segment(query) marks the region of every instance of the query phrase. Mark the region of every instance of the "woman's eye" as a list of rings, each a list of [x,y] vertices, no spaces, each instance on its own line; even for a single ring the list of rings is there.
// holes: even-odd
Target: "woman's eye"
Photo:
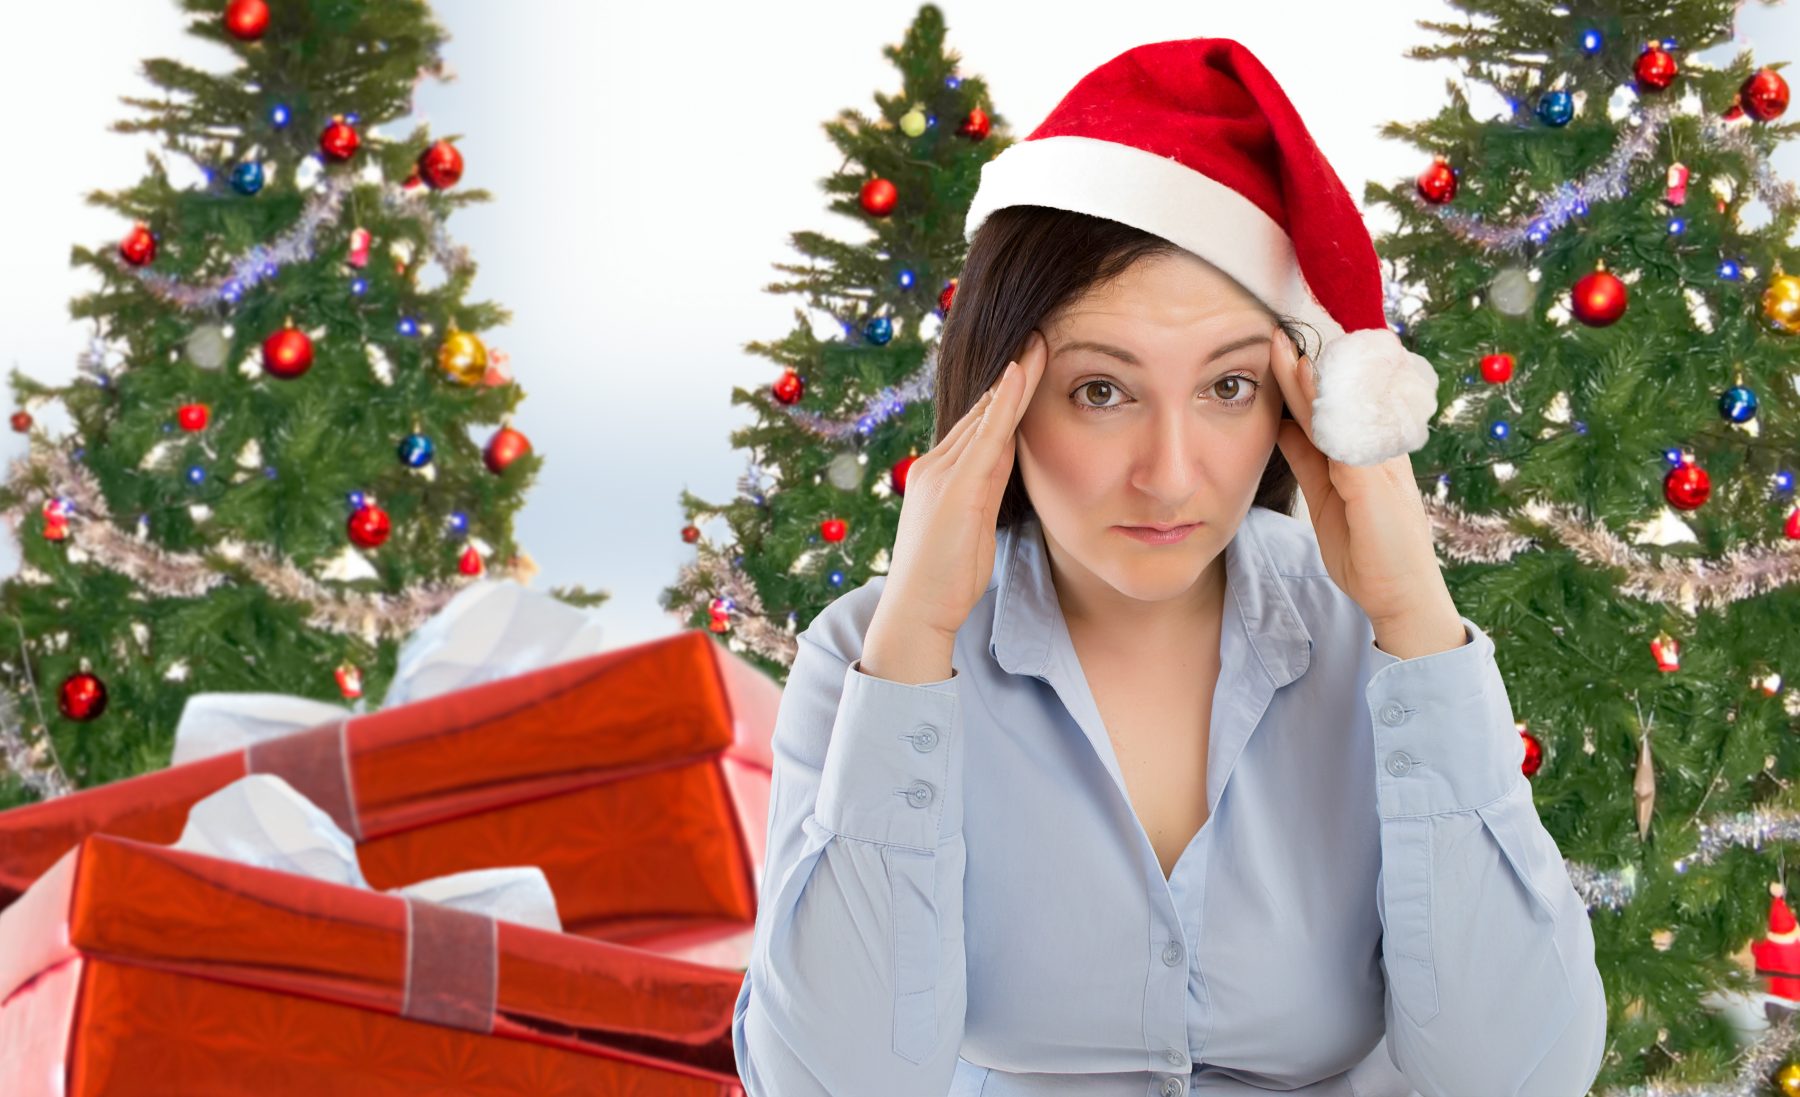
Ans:
[[[1077,394],[1090,393],[1094,390],[1100,390],[1101,394],[1099,398],[1103,401],[1116,390],[1110,383],[1103,381],[1091,381],[1083,384],[1076,390]],[[1085,400],[1078,400],[1078,405],[1085,410],[1109,410],[1123,405],[1115,404],[1095,404],[1089,403]]]
[[[1215,402],[1229,410],[1243,409],[1254,403],[1260,384],[1254,378],[1240,375],[1232,375],[1221,379],[1212,386]],[[1114,403],[1107,402],[1117,390],[1109,381],[1095,380],[1080,384],[1072,395],[1081,411],[1109,412],[1125,406],[1124,402]]]

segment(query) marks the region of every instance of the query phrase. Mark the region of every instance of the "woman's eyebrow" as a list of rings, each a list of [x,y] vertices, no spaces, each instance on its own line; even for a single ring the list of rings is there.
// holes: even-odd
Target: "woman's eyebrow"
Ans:
[[[1107,355],[1131,366],[1142,366],[1141,361],[1128,350],[1108,344],[1086,340],[1075,340],[1060,346],[1054,353],[1059,354],[1077,350],[1088,350]],[[1267,344],[1271,340],[1267,334],[1248,336],[1223,344],[1212,352],[1206,361],[1209,363],[1234,351],[1259,344]]]

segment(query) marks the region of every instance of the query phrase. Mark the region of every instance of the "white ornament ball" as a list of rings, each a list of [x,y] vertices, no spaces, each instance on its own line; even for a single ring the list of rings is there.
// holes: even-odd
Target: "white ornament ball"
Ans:
[[[1494,308],[1505,315],[1518,316],[1526,314],[1531,308],[1536,295],[1536,289],[1525,269],[1514,267],[1501,271],[1491,282],[1489,288],[1489,298]]]
[[[853,451],[844,451],[832,459],[827,471],[828,478],[835,487],[845,491],[853,491],[859,489],[863,480],[863,470],[859,454]]]
[[[218,370],[225,362],[230,349],[230,340],[223,327],[213,324],[202,324],[191,332],[185,342],[185,354],[188,360],[197,367],[208,370]]]

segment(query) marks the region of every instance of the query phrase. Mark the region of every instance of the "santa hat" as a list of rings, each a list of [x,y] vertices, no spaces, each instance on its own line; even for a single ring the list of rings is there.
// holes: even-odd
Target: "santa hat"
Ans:
[[[1128,50],[1086,75],[1027,138],[1010,146],[984,165],[964,229],[969,240],[992,211],[1014,205],[1040,205],[1107,218],[1156,234],[1218,267],[1273,311],[1313,325],[1325,340],[1314,362],[1319,389],[1312,420],[1313,441],[1331,458],[1352,465],[1374,464],[1423,447],[1436,406],[1437,375],[1427,360],[1406,350],[1386,324],[1379,262],[1360,213],[1275,79],[1243,45],[1226,38],[1199,38],[1144,45]]]

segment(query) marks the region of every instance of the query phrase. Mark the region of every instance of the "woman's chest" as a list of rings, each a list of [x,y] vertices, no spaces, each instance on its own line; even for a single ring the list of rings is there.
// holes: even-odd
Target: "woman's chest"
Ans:
[[[1206,666],[1169,666],[1147,673],[1140,667],[1098,665],[1089,678],[1095,704],[1125,785],[1131,808],[1148,838],[1166,878],[1209,815],[1206,794],[1212,704],[1218,671],[1215,657],[1208,673]]]

